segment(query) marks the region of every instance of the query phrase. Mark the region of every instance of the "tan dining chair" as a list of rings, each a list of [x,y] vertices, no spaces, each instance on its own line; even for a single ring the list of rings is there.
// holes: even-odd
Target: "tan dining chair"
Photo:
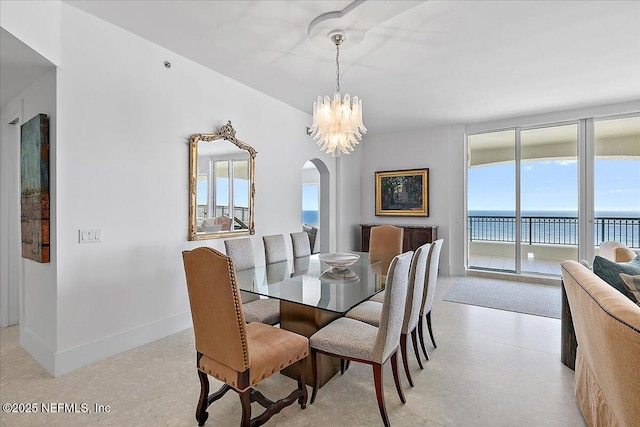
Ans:
[[[202,222],[200,226],[200,230],[207,232],[215,232],[222,231],[222,227],[221,225],[216,223],[216,219],[214,218],[205,218]]]
[[[427,262],[431,244],[428,243],[419,247],[413,255],[409,274],[407,296],[404,308],[404,315],[400,340],[400,347],[403,360],[403,365],[406,376],[410,385],[414,386],[408,365],[407,348],[407,340],[409,335],[411,335],[413,345],[416,358],[421,369],[423,369],[422,363],[419,353],[417,338],[417,333],[420,311],[422,305],[426,274]],[[362,321],[377,327],[381,318],[384,299],[380,302],[370,300],[363,302],[347,312],[346,317]]]
[[[265,263],[268,264],[278,263],[280,262],[287,261],[287,252],[284,235],[281,234],[277,235],[273,235],[263,236],[263,241],[265,253]]]
[[[309,237],[308,233],[303,231],[303,232],[290,233],[292,244],[293,257],[295,258],[306,257],[311,255],[311,250]]]
[[[318,389],[318,368],[317,357],[318,353],[353,361],[360,362],[372,365],[376,394],[380,413],[385,426],[390,426],[385,404],[383,388],[383,366],[386,361],[391,359],[392,368],[396,389],[402,403],[406,402],[401,388],[397,370],[397,353],[403,320],[403,308],[405,303],[408,283],[408,276],[413,252],[408,252],[393,258],[389,267],[386,296],[378,328],[367,323],[345,317],[339,318],[325,326],[310,337],[311,355],[314,383],[311,404],[315,401]]]
[[[201,247],[190,251],[183,251],[183,260],[193,323],[197,356],[197,371],[201,386],[201,390],[196,411],[196,419],[202,427],[208,418],[207,408],[231,390],[239,394],[242,410],[241,426],[260,425],[282,409],[297,401],[303,410],[306,406],[307,392],[304,377],[304,366],[308,351],[308,338],[292,332],[258,322],[246,324],[235,275],[235,269],[231,258],[213,249]],[[273,374],[298,362],[297,388],[286,397],[274,402],[268,399],[253,387]],[[218,391],[209,394],[209,375],[225,383]],[[251,402],[258,402],[265,410],[261,415],[251,418]]]
[[[255,283],[255,261],[252,242],[250,238],[241,238],[237,239],[230,239],[224,241],[226,254],[233,260],[236,269],[236,273],[239,283]],[[259,322],[274,325],[280,323],[280,303],[278,299],[262,298],[258,295],[245,291],[241,291],[241,297],[244,308],[245,318],[248,323],[255,322]]]
[[[431,313],[436,290],[440,254],[443,244],[444,239],[437,239],[432,245],[427,265],[427,273],[426,284],[420,311],[420,317],[418,325],[418,332],[421,346],[426,359],[430,360],[424,343],[423,318],[426,319],[428,329],[431,341],[435,349],[437,346],[434,337],[432,328]]]
[[[231,228],[232,222],[231,218],[224,216],[214,217],[214,224],[219,225],[221,226],[221,230],[224,231],[229,231]]]
[[[394,257],[402,253],[403,249],[403,241],[404,229],[390,225],[379,225],[371,228],[369,244],[369,256],[372,261],[380,261],[381,274],[387,273],[390,262]]]

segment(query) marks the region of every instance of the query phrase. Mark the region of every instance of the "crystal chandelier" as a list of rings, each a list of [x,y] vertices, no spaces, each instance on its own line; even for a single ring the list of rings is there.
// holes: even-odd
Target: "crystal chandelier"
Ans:
[[[345,32],[337,31],[329,35],[336,47],[336,91],[332,100],[327,96],[323,98],[319,96],[313,105],[313,122],[308,132],[322,149],[334,157],[338,157],[342,154],[349,154],[359,142],[367,130],[362,121],[362,101],[355,95],[352,100],[348,92],[341,100],[340,88],[339,47],[345,39]]]

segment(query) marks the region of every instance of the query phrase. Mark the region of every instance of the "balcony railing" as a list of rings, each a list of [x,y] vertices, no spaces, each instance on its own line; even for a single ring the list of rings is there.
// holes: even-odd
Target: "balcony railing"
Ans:
[[[521,224],[521,238],[523,243],[533,244],[578,245],[578,218],[572,217],[523,216]],[[596,246],[605,241],[618,241],[632,248],[640,248],[640,218],[596,217],[594,224],[594,233]],[[507,216],[468,216],[469,239],[473,241],[515,242],[516,218]]]

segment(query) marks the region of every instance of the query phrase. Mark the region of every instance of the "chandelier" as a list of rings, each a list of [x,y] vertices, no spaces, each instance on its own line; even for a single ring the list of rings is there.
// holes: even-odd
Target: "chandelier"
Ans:
[[[362,101],[355,95],[352,99],[348,93],[341,100],[340,86],[339,50],[341,44],[345,39],[345,33],[341,31],[330,32],[330,38],[336,47],[336,91],[333,98],[319,96],[313,105],[313,123],[309,129],[309,133],[324,152],[338,158],[341,154],[349,154],[359,142],[367,130],[362,121]]]

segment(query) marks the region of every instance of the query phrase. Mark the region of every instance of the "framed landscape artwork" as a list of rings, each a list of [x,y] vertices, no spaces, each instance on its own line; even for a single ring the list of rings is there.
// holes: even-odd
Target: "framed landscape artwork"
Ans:
[[[375,216],[429,216],[428,192],[429,168],[424,169],[418,169],[391,171],[385,171],[375,172]]]

